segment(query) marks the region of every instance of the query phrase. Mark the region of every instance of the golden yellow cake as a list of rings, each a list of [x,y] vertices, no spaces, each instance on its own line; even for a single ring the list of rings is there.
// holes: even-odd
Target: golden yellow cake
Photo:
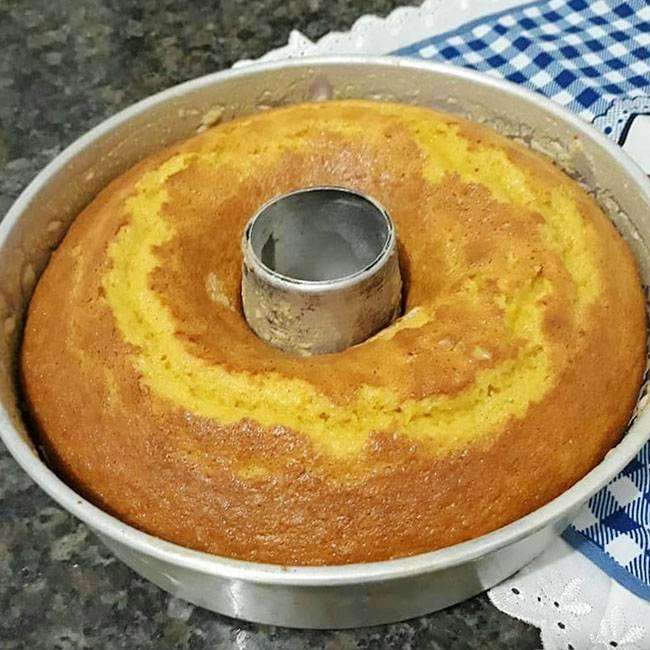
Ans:
[[[515,520],[559,495],[598,463],[621,436],[634,405],[645,365],[645,311],[638,273],[629,248],[591,197],[547,159],[479,125],[423,108],[359,101],[332,101],[268,111],[220,125],[145,160],[111,183],[77,218],[43,274],[30,305],[21,357],[24,391],[36,434],[61,475],[88,499],[136,528],[188,547],[235,558],[291,565],[316,565],[374,561],[420,553],[470,539]],[[370,339],[340,353],[302,358],[266,346],[246,325],[240,299],[242,229],[261,204],[282,193],[315,185],[338,185],[361,190],[386,205],[396,224],[405,289],[404,316]]]

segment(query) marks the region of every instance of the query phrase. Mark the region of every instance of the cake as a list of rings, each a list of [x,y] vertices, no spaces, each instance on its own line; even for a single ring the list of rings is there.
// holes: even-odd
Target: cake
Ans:
[[[140,162],[106,187],[73,223],[41,277],[29,307],[20,359],[24,397],[34,434],[50,462],[70,485],[99,507],[143,531],[187,547],[227,557],[285,565],[323,565],[384,560],[431,551],[491,532],[547,503],[589,472],[621,437],[635,404],[646,360],[645,303],[635,262],[627,245],[593,199],[546,157],[481,125],[420,107],[354,100],[292,105],[225,122]],[[241,231],[260,205],[283,192],[317,185],[335,185],[359,190],[383,203],[396,223],[404,288],[403,316],[368,340],[338,353],[300,358],[271,347],[255,336],[241,314]]]

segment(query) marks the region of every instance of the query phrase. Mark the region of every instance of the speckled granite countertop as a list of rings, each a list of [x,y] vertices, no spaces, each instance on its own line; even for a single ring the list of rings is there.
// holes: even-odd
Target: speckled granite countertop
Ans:
[[[75,138],[110,115],[137,100],[179,82],[230,66],[240,58],[254,58],[284,44],[292,27],[314,39],[333,29],[348,29],[357,17],[366,13],[385,14],[409,0],[223,0],[187,2],[179,0],[0,0],[0,216],[4,214],[14,199],[40,169]],[[147,648],[174,648],[303,649],[351,650],[358,648],[515,648],[521,650],[540,647],[538,631],[497,611],[484,595],[436,614],[395,625],[340,632],[304,632],[243,623],[199,609],[166,594],[114,559],[84,526],[54,504],[16,465],[0,443],[0,648],[8,649]]]

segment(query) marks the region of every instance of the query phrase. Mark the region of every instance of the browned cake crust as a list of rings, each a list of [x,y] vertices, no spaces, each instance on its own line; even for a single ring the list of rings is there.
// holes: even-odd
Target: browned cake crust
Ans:
[[[331,102],[272,111],[220,126],[143,161],[108,186],[77,218],[40,280],[29,308],[21,359],[24,390],[37,434],[64,478],[91,501],[135,527],[185,546],[226,556],[273,563],[312,565],[384,560],[439,548],[489,532],[550,501],[590,470],[619,439],[634,405],[645,365],[645,307],[637,270],[629,249],[592,199],[548,160],[482,127],[428,110],[365,102]],[[240,234],[247,219],[269,198],[297,188],[332,184],[360,189],[386,205],[396,223],[407,286],[404,318],[381,335],[339,354],[297,358],[264,345],[247,327],[240,306]]]

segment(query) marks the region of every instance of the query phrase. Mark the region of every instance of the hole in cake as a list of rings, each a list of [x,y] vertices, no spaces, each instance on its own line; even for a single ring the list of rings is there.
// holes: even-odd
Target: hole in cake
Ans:
[[[312,188],[283,196],[270,203],[262,209],[250,227],[249,235],[254,253],[267,269],[290,280],[313,282],[335,281],[360,273],[371,266],[383,253],[390,239],[391,225],[386,213],[370,200],[355,192],[336,188]]]
[[[277,197],[264,205],[246,227],[243,240],[242,304],[247,323],[258,336],[275,347],[304,356],[337,352],[362,342],[388,326],[402,312],[402,286],[397,243],[394,226],[386,210],[372,199],[356,191],[338,187],[311,187]]]

